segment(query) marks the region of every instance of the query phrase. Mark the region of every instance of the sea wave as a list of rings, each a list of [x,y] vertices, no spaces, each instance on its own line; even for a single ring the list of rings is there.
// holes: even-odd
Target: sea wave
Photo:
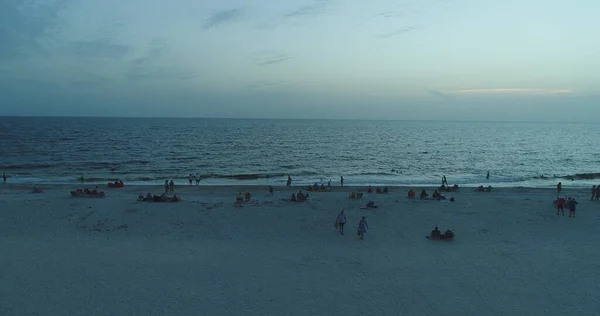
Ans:
[[[562,178],[569,179],[582,179],[589,180],[596,179],[600,179],[600,173],[580,173],[582,174],[577,174],[565,176]]]
[[[42,169],[46,169],[56,167],[56,165],[52,164],[23,164],[19,165],[16,165],[0,166],[0,170],[25,170]]]

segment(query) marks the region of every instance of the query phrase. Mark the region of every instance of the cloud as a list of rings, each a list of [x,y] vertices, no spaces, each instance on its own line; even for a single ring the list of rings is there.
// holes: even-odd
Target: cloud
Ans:
[[[175,63],[181,60],[174,58],[169,50],[169,44],[167,38],[158,37],[149,41],[148,48],[143,55],[133,59],[129,62],[128,67],[125,73],[125,77],[136,79],[165,78],[163,79],[178,79],[183,80],[195,78],[200,73],[191,66],[181,66],[182,63]]]
[[[60,12],[66,7],[68,1],[64,0],[44,1],[24,1],[4,0],[0,2],[0,43],[0,57],[5,59],[22,57],[31,53],[40,51],[43,47],[40,41],[41,38],[53,33],[54,29],[59,29],[61,21],[59,17]]]
[[[109,38],[106,37],[94,40],[85,40],[73,41],[59,48],[61,53],[82,58],[97,58],[120,59],[124,57],[130,50],[130,47],[126,45],[115,43]]]
[[[261,66],[265,66],[277,64],[284,62],[292,58],[292,57],[284,53],[275,51],[268,50],[266,51],[262,51],[256,52],[252,54],[252,59],[257,65]]]
[[[207,29],[214,28],[225,23],[232,22],[239,18],[243,15],[243,10],[238,8],[235,9],[221,10],[212,14],[213,15],[209,16],[203,26],[203,29]]]
[[[462,94],[524,94],[545,95],[558,94],[570,94],[574,92],[573,90],[569,89],[543,89],[521,88],[495,88],[491,89],[468,89],[448,91],[447,93]]]
[[[324,14],[326,13],[326,9],[330,2],[326,0],[315,0],[310,4],[300,6],[293,10],[288,12],[281,15],[285,18],[294,18],[311,17]]]
[[[444,101],[448,101],[451,99],[447,95],[439,91],[431,90],[427,92],[433,96],[443,99]]]
[[[379,36],[377,37],[384,38],[390,38],[395,36],[413,31],[419,29],[419,27],[418,27],[408,26],[410,27],[405,27],[397,30],[393,32],[385,34]]]

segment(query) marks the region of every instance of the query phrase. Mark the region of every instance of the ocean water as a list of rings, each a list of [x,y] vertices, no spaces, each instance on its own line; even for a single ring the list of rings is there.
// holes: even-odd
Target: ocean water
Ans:
[[[417,121],[298,120],[208,119],[0,117],[0,172],[6,172],[11,183],[76,183],[82,174],[88,183],[103,183],[120,178],[129,184],[162,184],[167,179],[174,179],[177,184],[187,184],[187,175],[201,173],[203,185],[243,184],[248,185],[285,185],[288,173],[294,179],[293,186],[332,181],[332,185],[339,185],[340,176],[344,176],[346,185],[440,185],[442,175],[446,175],[449,184],[471,186],[479,184],[508,187],[551,187],[561,180],[565,186],[589,186],[600,183],[600,126],[590,123],[453,122]],[[488,170],[492,178],[486,180]]]

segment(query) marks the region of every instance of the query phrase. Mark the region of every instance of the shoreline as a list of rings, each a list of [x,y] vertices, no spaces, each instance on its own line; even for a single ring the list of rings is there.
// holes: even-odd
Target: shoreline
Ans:
[[[110,188],[105,185],[91,183],[77,184],[36,184],[4,183],[0,185],[0,192],[23,193],[30,193],[34,186],[44,191],[44,193],[55,192],[66,192],[80,188],[84,189],[86,188],[93,189],[97,186],[100,191],[104,191],[108,196],[113,195],[121,195],[121,193],[147,192],[149,191],[155,194],[164,193],[164,185],[126,185],[121,188]],[[215,193],[215,191],[219,191],[268,193],[269,185],[175,185],[175,194],[198,193]],[[493,187],[492,192],[479,192],[475,191],[476,186],[460,186],[459,190],[447,192],[443,191],[439,192],[448,195],[470,193],[490,194],[499,193],[537,193],[539,192],[556,194],[556,187]],[[329,191],[308,191],[306,186],[293,185],[291,186],[279,186],[273,185],[274,192],[288,192],[293,193],[299,191],[307,192],[311,194],[321,194],[337,192],[362,192],[367,194],[368,186],[331,186]],[[387,186],[389,194],[378,194],[374,192],[370,194],[375,196],[384,195],[395,195],[399,193],[403,194],[412,189],[418,194],[421,189],[425,189],[429,193],[439,188],[439,186],[422,186],[399,185],[395,186]],[[578,193],[590,193],[590,187],[563,186],[561,192]],[[374,191],[378,186],[371,186]],[[383,189],[384,185],[379,187]]]

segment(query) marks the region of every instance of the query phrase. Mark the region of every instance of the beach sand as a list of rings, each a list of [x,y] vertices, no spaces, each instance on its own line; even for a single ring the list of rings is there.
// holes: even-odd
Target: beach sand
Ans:
[[[269,196],[266,187],[178,187],[175,192],[185,200],[178,203],[136,202],[138,194],[161,193],[162,187],[127,187],[120,189],[103,188],[106,198],[73,198],[67,193],[78,186],[44,186],[45,194],[30,194],[28,186],[0,185],[0,315],[421,315],[597,315],[600,308],[599,258],[597,249],[599,241],[600,202],[591,201],[587,190],[566,190],[565,194],[579,199],[577,217],[557,216],[552,204],[557,192],[546,189],[503,189],[488,193],[473,192],[471,188],[447,194],[456,198],[455,203],[407,199],[407,188],[391,188],[388,195],[365,194],[362,200],[350,200],[347,194],[354,189],[333,187],[333,192],[311,193],[308,202],[282,202],[300,188],[276,188],[275,196]],[[456,239],[451,242],[425,239],[434,226],[455,231]],[[348,219],[345,236],[340,235],[332,226],[340,209],[345,209]],[[251,191],[256,202],[238,207],[234,203],[237,192]],[[356,229],[361,216],[366,216],[370,229],[364,241],[358,240]],[[361,209],[370,199],[380,206],[376,209]]]

